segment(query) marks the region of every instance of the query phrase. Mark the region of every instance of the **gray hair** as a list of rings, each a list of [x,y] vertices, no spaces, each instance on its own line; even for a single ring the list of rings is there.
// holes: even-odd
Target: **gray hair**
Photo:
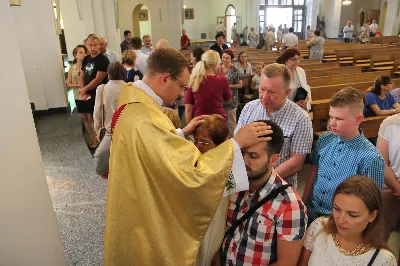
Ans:
[[[289,70],[286,65],[275,63],[267,65],[262,71],[262,74],[269,78],[277,77],[280,76],[283,78],[285,90],[286,90],[290,87],[291,79],[291,75]]]

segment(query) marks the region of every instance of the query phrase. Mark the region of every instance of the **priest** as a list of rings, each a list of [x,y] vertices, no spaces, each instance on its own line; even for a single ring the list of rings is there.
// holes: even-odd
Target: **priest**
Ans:
[[[168,48],[155,50],[148,58],[146,72],[143,79],[123,88],[120,95],[119,104],[112,122],[112,138],[106,219],[104,257],[104,266],[145,265],[193,265],[203,238],[215,213],[223,194],[248,189],[248,178],[240,149],[271,140],[267,135],[271,133],[270,127],[263,123],[252,123],[240,129],[236,136],[204,154],[200,153],[193,143],[185,139],[202,121],[203,117],[194,118],[184,129],[176,129],[160,107],[172,105],[176,99],[182,97],[189,81],[190,74],[186,58],[179,51]]]

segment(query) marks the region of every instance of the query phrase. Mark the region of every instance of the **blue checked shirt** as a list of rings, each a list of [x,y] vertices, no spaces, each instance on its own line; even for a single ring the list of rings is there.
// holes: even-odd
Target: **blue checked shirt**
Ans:
[[[338,185],[347,178],[356,175],[368,176],[376,181],[380,188],[382,188],[384,177],[384,160],[379,152],[364,136],[360,129],[360,136],[356,137],[352,139],[343,141],[340,137],[336,136],[330,131],[319,137],[311,156],[311,160],[318,169],[317,175],[314,181],[313,190],[307,203],[309,222],[310,223],[318,217],[331,214],[332,206],[332,197]]]
[[[282,129],[284,133],[284,145],[280,154],[280,159],[275,167],[275,168],[286,161],[290,158],[291,153],[298,154],[307,154],[311,152],[313,137],[313,132],[311,120],[308,114],[303,109],[293,102],[287,99],[281,109],[273,113],[271,117],[269,117],[266,111],[258,99],[250,102],[245,106],[241,113],[235,132],[235,135],[240,128],[249,123],[259,120],[270,120],[278,124]],[[297,190],[297,174],[294,175],[284,179],[285,181],[290,184]]]

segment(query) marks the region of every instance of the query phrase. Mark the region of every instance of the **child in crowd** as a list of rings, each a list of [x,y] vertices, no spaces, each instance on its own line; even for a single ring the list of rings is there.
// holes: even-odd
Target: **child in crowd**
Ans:
[[[320,136],[311,155],[311,160],[313,165],[304,190],[303,199],[308,209],[309,224],[319,217],[331,214],[332,197],[338,185],[349,177],[355,175],[360,175],[369,177],[375,181],[382,188],[384,177],[384,161],[378,150],[365,138],[363,133],[359,126],[363,119],[363,94],[350,86],[341,90],[334,95],[331,100],[329,113],[331,131]]]
[[[253,99],[258,99],[259,97],[259,90],[258,92],[261,77],[261,73],[264,67],[264,64],[262,63],[260,63],[256,65],[256,75],[253,76],[251,84],[251,88],[254,92]]]

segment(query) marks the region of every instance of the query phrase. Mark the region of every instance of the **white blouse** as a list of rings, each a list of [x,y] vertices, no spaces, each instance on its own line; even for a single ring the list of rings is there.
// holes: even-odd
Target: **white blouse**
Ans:
[[[123,80],[111,80],[106,84],[97,86],[95,105],[94,110],[94,126],[96,133],[100,129],[101,125],[101,105],[104,104],[104,124],[106,129],[109,130],[111,127],[112,118],[115,110],[116,110],[118,103],[119,96],[123,85],[125,84]],[[103,103],[101,101],[103,95]]]
[[[247,65],[246,69],[243,69],[240,63],[241,62],[238,62],[234,65],[241,75],[252,75],[252,65],[249,63],[247,63]]]
[[[303,246],[308,250],[312,251],[311,255],[308,262],[308,266],[318,266],[322,265],[327,266],[367,266],[376,249],[372,249],[364,254],[356,256],[346,256],[338,251],[335,245],[331,234],[327,235],[324,231],[324,224],[327,222],[328,218],[321,217],[314,221],[307,230]],[[372,265],[375,266],[396,266],[397,264],[395,257],[391,252],[385,249],[381,249]]]

